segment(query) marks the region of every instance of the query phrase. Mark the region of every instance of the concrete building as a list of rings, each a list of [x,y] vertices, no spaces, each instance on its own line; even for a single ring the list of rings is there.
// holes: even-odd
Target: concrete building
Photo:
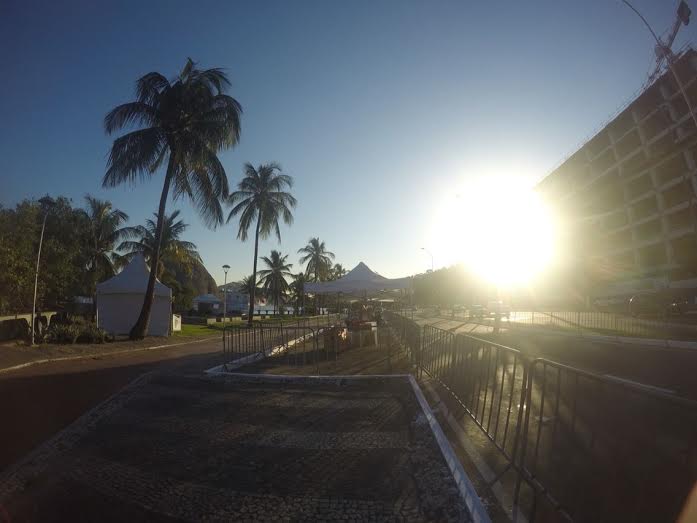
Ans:
[[[686,103],[671,73],[667,72],[644,91],[592,138],[540,183],[537,189],[546,201],[571,223],[575,225],[575,235],[568,245],[576,246],[575,256],[591,260],[598,272],[602,272],[604,281],[597,294],[609,295],[684,285],[684,280],[697,276],[697,132]],[[689,49],[680,55],[674,66],[693,106],[697,108],[697,52]]]

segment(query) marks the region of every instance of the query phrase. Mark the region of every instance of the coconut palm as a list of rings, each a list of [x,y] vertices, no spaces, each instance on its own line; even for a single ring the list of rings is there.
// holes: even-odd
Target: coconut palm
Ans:
[[[94,294],[97,282],[101,279],[109,278],[115,274],[114,252],[117,244],[124,236],[124,228],[120,227],[128,220],[128,215],[122,211],[114,208],[111,202],[95,198],[90,195],[86,195],[85,200],[87,204],[87,209],[82,211],[87,219],[88,226],[85,237],[85,245],[87,256],[87,270],[91,275],[90,281],[91,285],[90,292]]]
[[[239,215],[239,225],[237,237],[244,242],[247,238],[250,227],[255,223],[253,270],[251,276],[252,280],[248,324],[252,326],[255,294],[259,238],[267,238],[273,231],[280,242],[281,238],[279,224],[280,218],[289,226],[293,221],[292,209],[298,204],[296,200],[286,189],[292,188],[293,182],[292,177],[282,173],[281,167],[275,163],[261,164],[256,168],[248,162],[245,166],[245,175],[238,185],[238,190],[232,193],[229,198],[229,202],[233,206],[227,218],[228,223],[233,217]]]
[[[340,264],[336,263],[331,270],[331,279],[334,280],[340,279],[342,277],[347,274],[348,271]]]
[[[302,310],[304,313],[305,307],[305,293],[304,289],[307,278],[304,272],[301,271],[293,276],[293,280],[291,284],[290,283],[290,288],[295,305],[296,314],[297,313]]]
[[[239,292],[251,296],[253,292],[252,289],[254,289],[254,294],[258,296],[261,292],[261,290],[258,286],[256,282],[252,279],[251,275],[243,278],[241,282],[239,283],[238,288]]]
[[[214,227],[223,222],[223,213],[220,200],[228,196],[228,183],[225,171],[217,156],[218,151],[235,146],[239,142],[241,106],[234,98],[224,94],[230,84],[226,75],[219,69],[200,70],[190,58],[180,74],[170,81],[160,73],[150,72],[136,81],[136,100],[116,107],[105,116],[104,123],[106,132],[110,135],[120,130],[130,130],[113,141],[102,186],[112,187],[125,183],[135,184],[150,178],[158,171],[165,170],[153,241],[152,266],[158,267],[167,198],[171,193],[173,198],[188,197],[208,226]],[[143,338],[147,333],[153,300],[156,270],[151,270],[142,310],[130,333],[132,339]]]
[[[202,262],[195,243],[181,240],[180,238],[189,225],[178,219],[180,212],[178,209],[164,218],[161,234],[157,267],[157,277],[162,278],[166,264],[179,266],[188,272],[192,270],[194,265]],[[124,252],[121,256],[121,263],[124,264],[131,260],[136,254],[141,253],[152,268],[157,245],[156,235],[157,231],[157,214],[155,213],[155,220],[147,219],[145,225],[123,228],[123,237],[132,238],[122,242],[117,249]]]
[[[307,263],[306,270],[306,274],[308,277],[312,276],[315,282],[326,280],[329,276],[332,265],[332,261],[335,257],[334,253],[327,251],[324,242],[316,237],[310,239],[305,247],[298,250],[298,254],[304,255],[300,259],[301,264]]]
[[[262,260],[269,269],[259,270],[260,281],[267,295],[273,297],[276,310],[278,314],[281,298],[289,291],[289,285],[285,277],[293,276],[290,271],[292,264],[286,263],[288,255],[282,255],[278,250],[272,250],[270,257],[262,257]]]

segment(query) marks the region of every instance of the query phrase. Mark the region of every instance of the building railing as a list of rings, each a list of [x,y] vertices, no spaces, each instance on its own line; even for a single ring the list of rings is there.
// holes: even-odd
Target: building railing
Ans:
[[[496,464],[504,464],[495,476],[511,495],[513,519],[517,520],[522,513],[531,521],[674,521],[697,476],[697,402],[672,395],[656,388],[608,376],[603,376],[541,358],[531,359],[516,349],[474,337],[429,326],[421,327],[403,315],[389,314],[385,318],[406,346],[413,342],[416,331],[422,331],[420,348],[414,349],[418,370],[437,380],[497,451]]]

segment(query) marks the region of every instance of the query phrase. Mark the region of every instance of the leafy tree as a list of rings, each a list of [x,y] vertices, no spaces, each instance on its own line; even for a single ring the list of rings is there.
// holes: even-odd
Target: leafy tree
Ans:
[[[109,155],[103,186],[114,187],[124,183],[136,184],[151,177],[166,164],[155,229],[151,266],[158,267],[167,198],[172,193],[173,198],[188,197],[208,226],[214,227],[223,222],[223,213],[220,201],[228,196],[228,183],[225,171],[217,156],[219,151],[235,146],[239,142],[241,106],[234,98],[224,94],[231,83],[221,69],[200,70],[190,58],[179,75],[170,81],[159,72],[150,72],[136,81],[136,100],[116,107],[106,115],[104,122],[106,132],[110,135],[118,131],[139,127],[115,139]],[[131,339],[143,338],[147,334],[154,295],[156,270],[151,270],[142,310],[130,334]]]
[[[274,304],[278,313],[282,297],[288,292],[289,286],[286,277],[292,276],[290,271],[292,264],[285,263],[289,255],[282,255],[278,250],[272,250],[270,257],[262,257],[262,260],[268,268],[259,271],[260,281],[266,293],[274,298]]]
[[[291,189],[293,184],[292,176],[283,174],[280,166],[275,163],[261,164],[256,168],[248,162],[245,166],[245,175],[238,185],[238,190],[232,193],[228,199],[232,207],[227,219],[228,222],[234,217],[239,215],[239,225],[237,237],[244,242],[247,238],[250,227],[255,221],[254,251],[252,279],[248,323],[252,326],[255,297],[259,238],[267,238],[273,231],[281,241],[279,222],[281,218],[289,226],[293,221],[292,209],[296,207],[297,201],[286,189]]]
[[[166,265],[176,265],[184,268],[190,274],[194,264],[203,264],[195,243],[181,240],[181,236],[189,226],[181,220],[177,220],[181,211],[177,210],[164,218],[160,241],[157,274],[158,278],[162,278],[165,273]],[[157,228],[157,222],[148,218],[145,225],[123,228],[122,236],[135,239],[123,241],[118,247],[118,251],[127,251],[121,255],[121,264],[127,263],[138,253],[142,253],[147,262],[152,266],[157,244],[156,236]]]
[[[90,283],[90,294],[95,295],[97,282],[113,276],[115,274],[114,253],[117,244],[123,237],[124,230],[121,226],[128,220],[127,214],[113,207],[111,202],[86,195],[85,200],[88,208],[83,211],[87,220],[87,227],[85,240],[87,257],[87,270],[91,274]]]
[[[301,264],[307,263],[306,270],[306,274],[308,277],[312,276],[314,282],[323,281],[329,277],[333,261],[335,254],[326,250],[325,243],[316,237],[310,239],[305,247],[298,250],[298,254],[304,255],[300,259]]]
[[[84,231],[88,230],[87,218],[82,210],[73,208],[69,199],[58,196],[47,218],[40,265],[37,294],[37,310],[46,310],[70,302],[74,296],[85,294],[89,291],[84,275],[88,262],[85,244]],[[12,209],[0,209],[0,295],[0,313],[26,313],[31,311],[33,300],[34,281],[39,240],[44,213],[37,202],[25,200]]]

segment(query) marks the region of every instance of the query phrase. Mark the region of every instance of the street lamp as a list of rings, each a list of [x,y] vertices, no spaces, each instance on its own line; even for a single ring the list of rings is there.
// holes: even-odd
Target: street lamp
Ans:
[[[423,247],[419,248],[429,254],[431,258],[431,272],[433,272],[434,268],[433,254],[427,249]]]
[[[226,264],[222,266],[222,267],[224,271],[224,293],[223,314],[223,323],[225,327],[226,319],[226,307],[227,301],[226,297],[227,293],[227,282],[226,284],[228,270],[231,269],[229,265]]]
[[[54,200],[47,195],[39,200],[39,202],[44,213],[36,264],[35,279],[32,313],[31,318],[31,345],[34,346],[35,336],[35,330],[36,305],[38,282],[39,270],[42,245],[47,217],[51,209],[55,204]]]

